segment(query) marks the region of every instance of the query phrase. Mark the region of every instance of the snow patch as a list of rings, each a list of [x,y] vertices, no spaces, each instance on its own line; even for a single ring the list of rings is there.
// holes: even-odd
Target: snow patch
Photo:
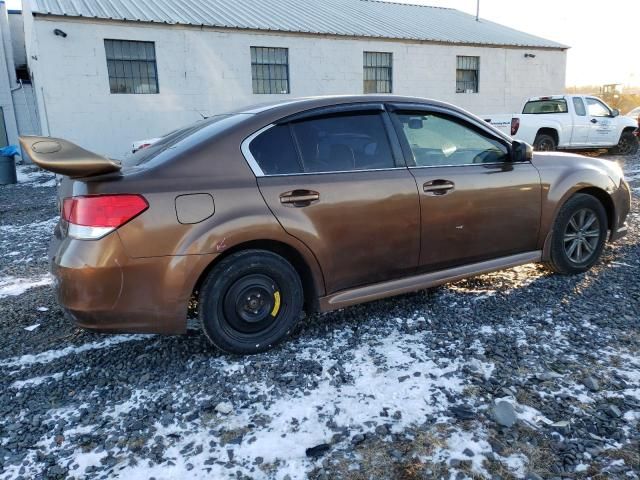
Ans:
[[[34,169],[34,166],[20,165],[16,165],[17,180],[18,184],[22,184],[27,186],[40,187],[56,187],[56,179],[54,174],[38,169]]]
[[[0,279],[0,299],[10,296],[15,296],[20,295],[32,288],[42,286],[53,284],[53,277],[49,274],[46,275],[33,279],[12,277],[8,276]]]
[[[78,346],[72,346],[57,350],[51,350],[36,354],[29,354],[11,358],[0,362],[0,367],[16,367],[25,368],[33,364],[48,363],[52,361],[69,355],[82,353],[86,351],[107,348],[126,342],[142,340],[151,337],[148,335],[115,335],[101,341],[89,343]]]

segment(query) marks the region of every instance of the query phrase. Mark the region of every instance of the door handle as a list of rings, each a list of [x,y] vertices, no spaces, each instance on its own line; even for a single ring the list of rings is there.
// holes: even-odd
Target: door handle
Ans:
[[[453,190],[455,186],[453,182],[446,180],[438,179],[431,181],[425,182],[423,185],[423,190],[426,194],[431,195],[443,195]]]
[[[295,190],[283,193],[279,197],[282,204],[289,207],[304,207],[310,205],[319,201],[319,193],[315,191],[309,190],[302,189],[298,190]]]
[[[591,123],[595,124],[598,123],[598,120],[594,118],[595,119],[591,119]]]

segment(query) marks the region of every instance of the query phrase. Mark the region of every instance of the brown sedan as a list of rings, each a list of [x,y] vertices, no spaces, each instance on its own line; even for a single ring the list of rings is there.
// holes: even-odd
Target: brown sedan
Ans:
[[[303,312],[328,311],[530,262],[543,262],[560,274],[586,272],[598,259],[606,241],[618,239],[626,233],[625,219],[630,209],[630,190],[617,163],[561,153],[533,153],[529,145],[510,139],[477,117],[450,105],[418,98],[390,96],[344,96],[292,100],[214,117],[168,135],[121,165],[63,140],[43,137],[21,137],[23,149],[39,166],[67,176],[60,187],[61,218],[51,246],[51,260],[60,302],[81,327],[108,331],[185,333],[189,301],[195,297],[204,331],[213,344],[228,352],[253,353],[270,348],[290,333]]]

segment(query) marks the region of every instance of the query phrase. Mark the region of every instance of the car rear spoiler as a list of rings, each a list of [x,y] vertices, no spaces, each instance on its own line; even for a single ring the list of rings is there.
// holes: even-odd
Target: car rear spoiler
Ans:
[[[35,136],[21,136],[19,139],[23,154],[27,156],[39,167],[46,170],[73,178],[80,178],[115,172],[121,170],[121,163],[86,150],[71,142],[58,138]]]

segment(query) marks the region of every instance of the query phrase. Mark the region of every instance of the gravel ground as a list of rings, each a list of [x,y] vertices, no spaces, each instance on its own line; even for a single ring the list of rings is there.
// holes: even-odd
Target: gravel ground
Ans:
[[[589,273],[569,278],[553,275],[536,265],[520,267],[418,293],[307,318],[290,341],[271,352],[245,358],[223,355],[212,349],[196,329],[185,336],[101,335],[74,329],[57,305],[47,272],[46,246],[57,215],[51,177],[22,167],[19,185],[0,188],[0,478],[217,478],[346,478],[350,479],[479,478],[608,478],[640,479],[640,245],[640,157],[619,158],[635,191],[628,237],[606,248],[601,262]]]

